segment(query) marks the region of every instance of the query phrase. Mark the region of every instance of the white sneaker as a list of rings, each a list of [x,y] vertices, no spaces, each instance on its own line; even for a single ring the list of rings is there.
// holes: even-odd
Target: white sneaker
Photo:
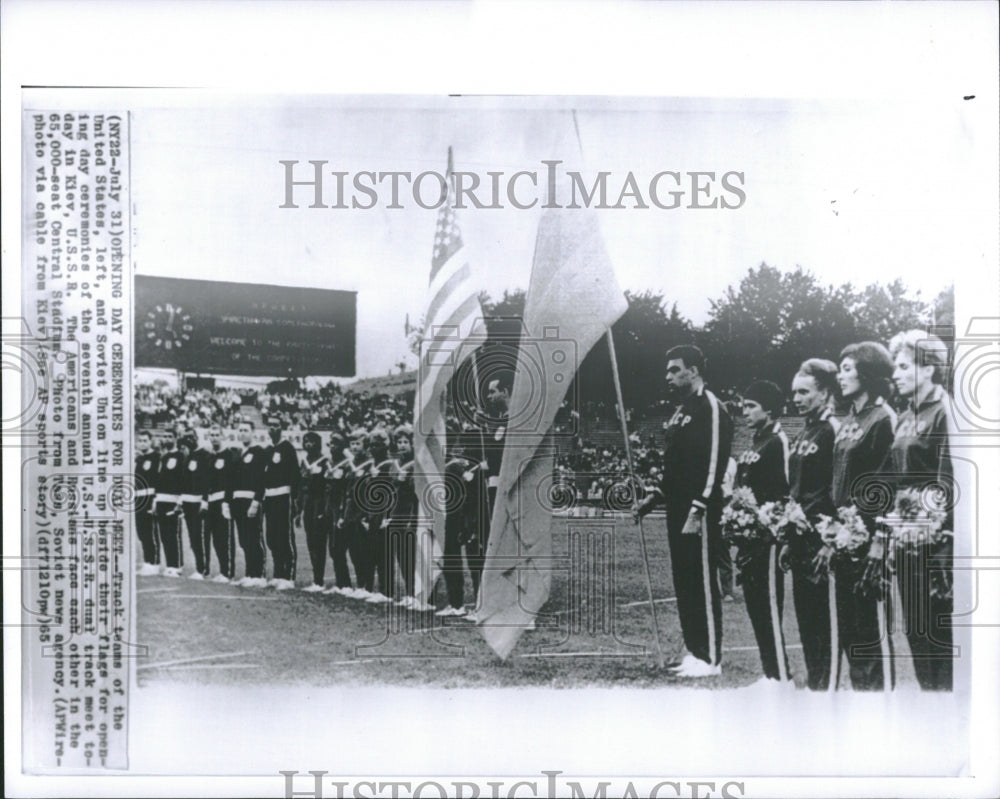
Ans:
[[[323,594],[328,595],[339,595],[343,594],[344,590],[339,587],[335,585],[332,585],[323,589]]]
[[[474,609],[466,613],[464,617],[468,620],[474,622],[478,622],[479,618],[477,611]]]
[[[366,600],[373,595],[372,593],[365,589],[360,587],[354,589],[353,597],[357,599],[362,599]]]
[[[415,601],[413,596],[404,596],[404,597],[396,601],[396,605],[403,608],[410,609]]]
[[[264,588],[268,587],[268,582],[265,578],[261,577],[254,578],[247,578],[245,583],[247,587],[254,588]]]
[[[690,667],[697,659],[691,653],[686,653],[679,664],[669,667],[671,671],[678,672]]]
[[[179,569],[175,567],[166,567],[163,572],[163,576],[173,578],[178,578],[182,575]]]
[[[219,574],[212,578],[212,582],[220,584],[226,584],[230,583],[230,579],[223,574]]]
[[[429,612],[435,610],[435,605],[428,603],[424,603],[414,597],[410,607],[413,611],[422,612]]]
[[[705,661],[696,658],[693,663],[682,667],[675,672],[677,676],[695,678],[714,676],[721,675],[721,664],[713,665]]]
[[[523,626],[523,630],[527,631],[536,630],[536,622],[534,616]]]
[[[278,592],[279,591],[291,590],[295,588],[295,583],[291,580],[279,578],[274,581],[274,586]]]
[[[464,608],[460,609],[449,605],[435,612],[435,616],[442,617],[458,616],[464,614]]]
[[[144,563],[143,564],[138,571],[137,574],[141,576],[156,576],[160,574],[160,570],[158,564]]]
[[[271,578],[266,580],[265,581],[265,587],[275,587],[279,581],[275,578]]]
[[[381,604],[393,601],[390,598],[379,592],[375,592],[365,600],[367,603],[374,604]]]
[[[312,584],[305,586],[301,590],[307,593],[312,593],[323,592],[323,586],[313,583]]]
[[[204,580],[204,576],[200,573],[196,571],[189,575],[188,574],[188,579],[199,581]]]

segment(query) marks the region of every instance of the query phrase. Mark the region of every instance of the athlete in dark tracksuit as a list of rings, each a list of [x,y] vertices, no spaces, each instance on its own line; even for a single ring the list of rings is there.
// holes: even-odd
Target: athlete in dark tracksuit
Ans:
[[[906,623],[906,633],[918,682],[923,690],[953,690],[953,640],[951,622],[953,603],[951,582],[954,539],[945,536],[939,543],[898,547],[895,553],[902,614]],[[940,385],[935,385],[917,405],[912,402],[900,417],[891,451],[897,488],[904,489],[935,487],[943,492],[943,509],[946,514],[942,529],[954,532],[953,502],[956,497],[948,437],[949,433],[950,398]]]
[[[469,565],[474,595],[478,595],[480,570],[473,568],[473,557],[479,553],[477,535],[482,523],[481,503],[483,499],[482,471],[478,462],[464,456],[461,451],[456,451],[445,466],[446,481],[463,488],[455,490],[456,501],[454,506],[447,509],[445,525],[445,541],[443,551],[443,574],[446,585],[450,608],[460,613],[464,611],[464,579],[463,548]]]
[[[697,372],[692,381],[678,388],[676,382],[672,384],[683,398],[665,429],[664,470],[660,492],[652,494],[638,511],[642,516],[662,501],[666,506],[668,539],[674,585],[684,642],[689,653],[697,660],[713,668],[721,665],[722,621],[721,591],[718,577],[719,549],[724,546],[721,533],[722,484],[731,449],[732,423],[722,404],[703,384]],[[691,373],[697,362],[687,363],[685,357],[701,358],[700,350],[685,347],[681,356],[668,353],[668,382],[677,371]]]
[[[343,524],[346,496],[352,459],[349,455],[340,459],[327,469],[327,513],[328,523],[331,529],[330,552],[334,570],[335,588],[340,589],[353,589],[352,581],[347,559],[348,547],[348,533]],[[338,451],[337,455],[343,455],[343,451]]]
[[[830,689],[831,639],[829,588],[826,576],[813,574],[813,561],[822,544],[818,533],[812,528],[804,534],[793,536],[788,543],[789,560],[792,572],[793,596],[807,674],[807,684],[810,690],[821,691]],[[831,518],[837,514],[831,495],[834,439],[839,425],[828,407],[821,407],[806,416],[804,428],[790,448],[789,473],[791,498],[801,506],[809,522],[814,525],[822,515]]]
[[[245,421],[239,424],[239,428],[243,449],[236,454],[233,464],[231,513],[236,526],[239,542],[245,558],[245,580],[254,580],[256,586],[262,585],[265,572],[265,554],[262,525],[262,506],[264,495],[264,477],[266,466],[266,452],[261,447],[250,444],[252,436],[252,425]]]
[[[759,649],[763,670],[766,677],[773,680],[788,680],[789,671],[781,624],[783,613],[784,585],[783,574],[777,567],[776,545],[757,541],[742,543],[739,556],[739,573],[744,589],[745,602]],[[751,488],[759,506],[772,502],[784,500],[787,496],[788,442],[779,422],[767,420],[755,430],[750,447],[737,458],[736,486]],[[777,618],[773,618],[770,597],[772,575],[773,575]]]
[[[220,582],[233,580],[235,567],[235,535],[232,517],[233,491],[233,482],[237,455],[234,451],[221,449],[221,441],[214,428],[211,433],[213,450],[209,454],[207,461],[206,487],[208,506],[208,512],[205,520],[206,530],[206,537],[213,547],[219,564],[219,574],[215,579]],[[210,561],[210,554],[206,549],[206,561]]]
[[[268,426],[272,445],[267,451],[264,487],[265,540],[273,558],[273,576],[276,581],[285,581],[278,584],[278,588],[288,588],[290,583],[294,584],[297,553],[294,537],[293,519],[299,502],[301,475],[296,449],[290,441],[281,438],[281,423],[272,417]]]
[[[302,472],[302,497],[301,512],[312,569],[313,586],[322,587],[324,583],[327,552],[332,534],[328,513],[329,507],[328,486],[326,476],[329,465],[329,458],[321,454],[321,440],[318,434],[309,430],[302,439],[306,454],[301,466]]]
[[[887,621],[889,597],[882,601],[865,581],[868,547],[859,553],[859,561],[839,557],[835,564],[839,648],[848,658],[851,683],[856,690],[880,690],[893,686],[895,679],[892,642]],[[870,531],[874,531],[876,518],[888,510],[884,503],[875,510],[869,510],[882,491],[893,439],[893,416],[882,398],[871,398],[859,412],[852,406],[837,432],[834,447],[832,498],[838,508],[856,506]]]
[[[407,424],[397,428],[394,433],[396,448],[395,468],[392,475],[395,482],[395,501],[388,520],[387,554],[391,560],[394,552],[403,585],[403,598],[398,595],[391,597],[399,601],[406,597],[415,597],[416,551],[416,527],[418,511],[414,480],[414,462],[412,444],[412,432]]]
[[[156,519],[166,563],[166,574],[170,576],[179,576],[183,561],[183,550],[180,537],[181,496],[183,483],[183,466],[186,454],[173,448],[174,437],[169,433],[164,439],[166,451],[161,454],[160,466],[156,481]]]
[[[195,558],[195,573],[203,578],[209,576],[210,544],[206,521],[208,506],[207,495],[208,451],[197,447],[197,438],[193,433],[186,435],[187,447],[190,451],[183,466],[182,501],[183,513],[191,548]]]
[[[136,435],[138,452],[135,457],[134,481],[135,511],[135,523],[142,550],[145,567],[159,566],[160,561],[160,542],[156,533],[154,513],[155,487],[159,466],[159,453],[150,449],[150,434],[144,430]],[[155,570],[146,567],[146,573],[152,574]]]

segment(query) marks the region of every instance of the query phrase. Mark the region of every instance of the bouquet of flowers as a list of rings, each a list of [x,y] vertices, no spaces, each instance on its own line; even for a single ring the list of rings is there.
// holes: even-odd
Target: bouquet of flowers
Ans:
[[[752,490],[744,486],[735,488],[729,502],[723,511],[721,521],[724,538],[731,543],[740,544],[755,542],[770,542],[772,538],[771,530],[761,520],[760,509]]]
[[[776,542],[782,543],[797,535],[802,536],[811,529],[811,525],[807,518],[803,509],[796,501],[791,499],[784,501],[767,502],[759,508],[758,515],[759,520],[771,533]]]
[[[910,549],[916,549],[925,545],[937,546],[945,539],[952,536],[952,532],[942,529],[947,516],[936,496],[927,491],[922,492],[915,488],[900,490],[896,496],[893,512],[885,517],[881,517],[878,521],[887,525],[891,530],[897,544]]]
[[[870,539],[870,534],[857,508],[851,506],[838,509],[837,519],[822,515],[816,525],[822,541],[833,549],[836,556],[853,560],[859,560]]]

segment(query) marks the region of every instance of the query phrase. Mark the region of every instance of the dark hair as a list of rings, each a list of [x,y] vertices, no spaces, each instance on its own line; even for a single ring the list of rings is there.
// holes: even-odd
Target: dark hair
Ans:
[[[137,437],[144,436],[148,438],[152,438],[151,434],[149,430],[142,429],[137,431],[136,434]]]
[[[312,431],[307,431],[302,438],[302,442],[304,446],[307,443],[312,442],[316,444],[321,446],[321,438],[318,432]]]
[[[487,390],[492,382],[497,382],[499,390],[506,390],[508,394],[512,393],[513,387],[513,374],[509,369],[504,369],[490,375],[487,381]]]
[[[851,344],[844,348],[840,355],[840,361],[850,357],[854,362],[862,390],[876,397],[888,397],[891,393],[891,381],[893,370],[892,360],[887,349],[879,343],[870,341],[866,341]]]
[[[249,419],[244,417],[239,419],[236,424],[237,429],[241,425],[247,424],[252,430],[255,427],[253,421]]]
[[[701,349],[694,345],[686,344],[673,346],[666,354],[666,361],[680,359],[687,368],[696,367],[700,375],[704,375],[706,359]]]
[[[837,374],[838,370],[837,365],[830,360],[818,358],[810,358],[803,362],[798,369],[797,375],[811,377],[819,390],[826,391],[832,396],[836,396],[838,392]]]

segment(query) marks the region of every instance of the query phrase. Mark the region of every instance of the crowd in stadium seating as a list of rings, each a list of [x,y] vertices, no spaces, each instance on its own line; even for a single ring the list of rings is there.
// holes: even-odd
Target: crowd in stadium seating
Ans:
[[[216,425],[231,427],[252,408],[262,415],[278,415],[287,431],[338,431],[345,435],[355,428],[392,430],[400,424],[412,421],[413,392],[392,396],[380,393],[358,392],[331,383],[315,389],[300,389],[292,393],[271,393],[265,390],[199,389],[178,390],[159,385],[138,385],[135,396],[135,414],[138,428],[173,425],[191,428],[202,428]],[[602,446],[583,436],[564,439],[557,463],[560,484],[571,488],[575,504],[586,507],[599,506],[607,489],[626,478],[628,470],[624,446]],[[643,441],[636,432],[630,436],[636,480],[648,486],[656,483],[663,451],[650,434]],[[617,431],[617,421],[613,406],[587,401],[578,414],[565,405],[559,417],[559,428],[569,429],[569,416],[584,417],[589,424]],[[667,415],[668,408],[652,407],[640,413],[627,411],[628,421]],[[458,431],[470,423],[451,413],[448,418],[449,431]]]

